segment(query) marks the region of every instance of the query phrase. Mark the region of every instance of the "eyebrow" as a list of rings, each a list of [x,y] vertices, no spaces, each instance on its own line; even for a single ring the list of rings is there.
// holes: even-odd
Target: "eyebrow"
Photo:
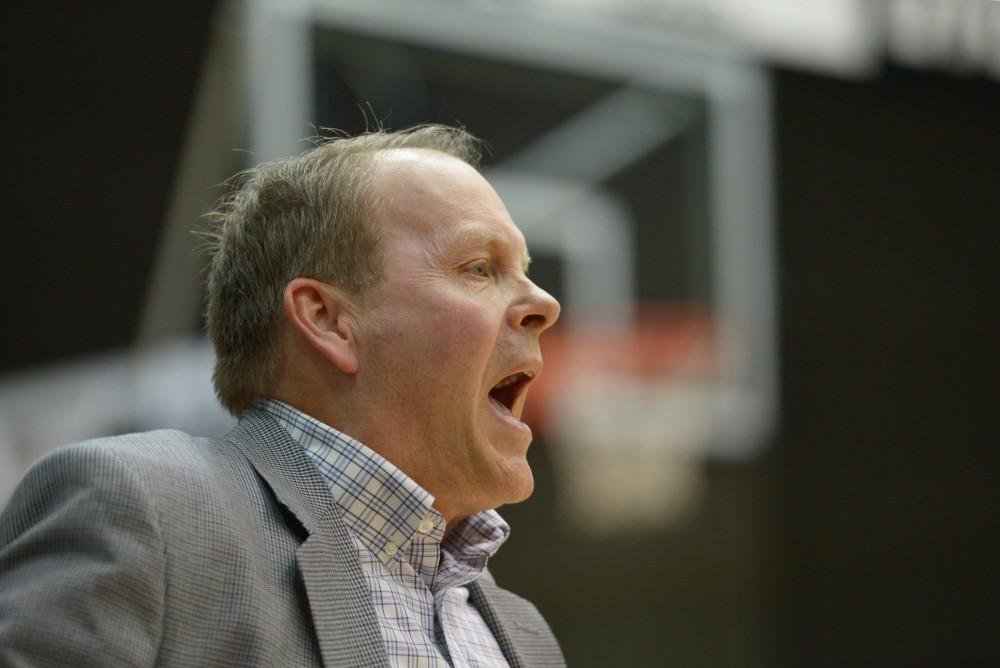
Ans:
[[[453,249],[457,247],[487,247],[493,249],[502,249],[510,246],[507,240],[493,231],[478,225],[467,225],[449,235],[448,247]],[[521,261],[522,270],[527,273],[532,261],[531,257],[525,252]]]

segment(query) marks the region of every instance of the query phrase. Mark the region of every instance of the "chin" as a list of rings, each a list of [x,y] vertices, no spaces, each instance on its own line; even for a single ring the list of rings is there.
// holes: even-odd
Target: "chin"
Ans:
[[[514,470],[509,472],[509,476],[504,486],[502,502],[497,505],[506,505],[518,503],[523,501],[530,497],[534,490],[534,480],[532,472],[527,462],[523,460],[515,466]]]
[[[485,454],[478,467],[477,476],[478,495],[481,505],[489,504],[490,509],[523,501],[530,497],[534,490],[534,476],[526,456],[531,442],[530,434],[514,434],[514,438],[508,433],[485,438],[479,442],[479,451]],[[501,435],[505,440],[496,437]]]

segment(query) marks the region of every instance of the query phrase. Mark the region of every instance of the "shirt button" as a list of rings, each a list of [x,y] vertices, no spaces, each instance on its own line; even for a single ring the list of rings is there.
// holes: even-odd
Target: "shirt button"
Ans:
[[[429,533],[433,528],[433,522],[429,519],[425,519],[421,521],[417,528],[419,532],[424,533]]]
[[[393,557],[398,551],[398,546],[392,542],[388,542],[385,546],[385,554],[390,557]]]

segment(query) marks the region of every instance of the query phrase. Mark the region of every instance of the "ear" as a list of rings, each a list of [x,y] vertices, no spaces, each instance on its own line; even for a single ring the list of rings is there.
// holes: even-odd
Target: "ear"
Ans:
[[[345,374],[354,374],[358,368],[358,359],[355,335],[355,324],[353,304],[345,293],[335,287],[311,278],[296,278],[285,287],[283,305],[288,322],[312,347]]]

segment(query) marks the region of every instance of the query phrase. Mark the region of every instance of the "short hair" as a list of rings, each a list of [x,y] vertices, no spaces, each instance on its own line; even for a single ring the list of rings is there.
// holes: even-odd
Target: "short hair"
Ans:
[[[237,174],[227,182],[230,190],[205,216],[209,228],[205,235],[209,256],[206,313],[207,330],[216,354],[213,382],[218,399],[229,412],[238,417],[254,400],[268,396],[281,370],[282,295],[289,281],[301,276],[329,282],[357,295],[381,279],[382,272],[372,184],[375,178],[374,158],[378,152],[393,149],[429,149],[450,155],[476,167],[480,157],[480,141],[463,129],[434,124],[393,132],[378,130],[352,137],[340,136],[318,140],[316,146],[297,156],[266,162]]]

